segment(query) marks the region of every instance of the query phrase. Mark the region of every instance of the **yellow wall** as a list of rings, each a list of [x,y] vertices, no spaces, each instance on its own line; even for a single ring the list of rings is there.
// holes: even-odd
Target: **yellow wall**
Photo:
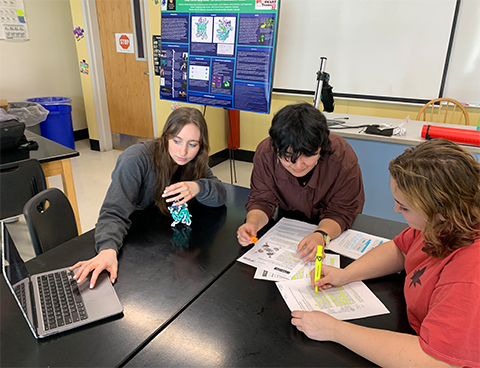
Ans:
[[[80,75],[85,111],[87,125],[90,139],[98,140],[98,131],[92,87],[91,74],[87,74],[79,73]],[[72,19],[74,27],[77,26],[85,30],[82,12],[81,0],[70,0],[70,4]],[[78,61],[85,60],[90,66],[85,38],[90,36],[85,33],[84,38],[75,42]]]

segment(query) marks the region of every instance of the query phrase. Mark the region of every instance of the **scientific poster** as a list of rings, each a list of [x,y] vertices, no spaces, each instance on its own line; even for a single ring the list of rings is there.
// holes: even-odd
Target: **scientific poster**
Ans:
[[[165,99],[226,108],[264,113],[269,113],[270,109],[278,22],[279,0],[162,0],[160,68],[160,98]]]

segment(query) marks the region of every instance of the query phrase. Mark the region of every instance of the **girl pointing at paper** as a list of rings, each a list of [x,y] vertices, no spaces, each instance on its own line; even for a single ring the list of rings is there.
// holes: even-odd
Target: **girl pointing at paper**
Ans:
[[[447,140],[430,140],[408,150],[390,162],[389,169],[391,177],[390,184],[395,203],[395,210],[403,215],[410,227],[392,240],[378,246],[345,268],[339,269],[323,266],[321,279],[315,282],[316,286],[323,289],[348,283],[383,276],[405,269],[406,275],[404,290],[409,322],[418,336],[369,328],[338,320],[322,312],[292,311],[292,324],[309,337],[316,340],[337,342],[378,365],[399,367],[408,366],[457,366],[480,367],[480,164],[459,146]]]

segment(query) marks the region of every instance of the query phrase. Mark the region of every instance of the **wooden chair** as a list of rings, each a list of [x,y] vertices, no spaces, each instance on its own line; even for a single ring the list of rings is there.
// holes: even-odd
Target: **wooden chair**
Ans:
[[[438,98],[428,102],[427,104],[422,107],[415,120],[456,124],[462,124],[469,125],[469,118],[468,113],[464,107],[456,100],[448,98]],[[449,110],[452,105],[453,108],[450,112]]]

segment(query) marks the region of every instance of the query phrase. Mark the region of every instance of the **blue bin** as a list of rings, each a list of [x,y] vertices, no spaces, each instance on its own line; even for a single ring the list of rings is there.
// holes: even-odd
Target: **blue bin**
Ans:
[[[75,150],[75,145],[73,127],[71,112],[72,110],[71,103],[71,99],[66,97],[42,97],[40,98],[33,98],[27,99],[27,101],[39,103],[42,106],[49,111],[47,118],[44,122],[40,123],[40,130],[42,136]]]

